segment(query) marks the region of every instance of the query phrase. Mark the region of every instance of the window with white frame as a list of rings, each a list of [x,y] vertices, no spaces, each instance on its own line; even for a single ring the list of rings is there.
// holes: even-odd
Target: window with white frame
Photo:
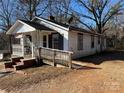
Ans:
[[[78,44],[78,50],[83,50],[83,34],[78,34],[78,40],[77,38],[78,42],[77,40]]]

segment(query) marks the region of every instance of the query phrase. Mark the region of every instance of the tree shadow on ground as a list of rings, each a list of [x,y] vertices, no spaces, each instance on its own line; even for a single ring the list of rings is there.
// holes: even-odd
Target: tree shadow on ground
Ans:
[[[98,65],[106,61],[110,61],[119,60],[124,61],[124,51],[118,51],[120,50],[116,51],[118,50],[114,51],[116,50],[112,51],[107,51],[97,54],[89,56],[76,59],[75,60],[75,61],[79,61],[88,63],[92,63],[96,65]]]
[[[82,70],[86,70],[99,69],[103,69],[101,68],[88,66],[83,66],[75,64],[73,64],[72,67],[72,69]]]

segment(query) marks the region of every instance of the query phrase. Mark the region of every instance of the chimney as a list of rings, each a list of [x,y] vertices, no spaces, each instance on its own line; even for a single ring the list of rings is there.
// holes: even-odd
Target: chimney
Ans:
[[[49,16],[49,20],[54,21],[55,21],[55,17],[51,15]]]

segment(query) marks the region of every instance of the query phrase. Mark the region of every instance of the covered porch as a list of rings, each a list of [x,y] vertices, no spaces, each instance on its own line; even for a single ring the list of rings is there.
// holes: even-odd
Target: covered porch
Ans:
[[[7,33],[7,34],[11,34],[15,35],[15,36],[18,40],[19,41],[18,44],[14,44],[12,45],[13,53],[12,55],[16,56],[31,57],[35,57],[35,53],[37,48],[41,47],[55,49],[68,51],[68,32],[64,30],[59,27],[53,26],[52,24],[48,24],[47,22],[47,24],[43,23],[43,25],[39,24],[35,22],[20,20],[22,21],[18,20],[10,29]]]
[[[32,31],[34,32],[29,32],[21,34],[16,36],[17,40],[18,38],[20,42],[19,44],[14,44],[12,45],[13,53],[12,55],[17,56],[31,57],[35,57],[35,52],[37,51],[34,51],[38,48],[42,47],[46,48],[50,48],[54,49],[63,50],[64,48],[63,36],[60,34],[54,31]]]

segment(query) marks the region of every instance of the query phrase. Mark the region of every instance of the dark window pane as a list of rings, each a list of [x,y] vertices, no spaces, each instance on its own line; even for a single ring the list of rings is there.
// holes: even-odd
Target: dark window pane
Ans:
[[[77,38],[78,42],[77,40],[78,44],[78,50],[83,50],[83,34],[78,34],[78,40]]]
[[[43,47],[47,47],[47,38],[45,34],[43,37]]]
[[[98,44],[100,44],[100,36],[98,36]]]
[[[59,34],[53,34],[53,48],[55,49],[59,49]]]
[[[94,37],[95,36],[91,35],[91,48],[94,48]]]

